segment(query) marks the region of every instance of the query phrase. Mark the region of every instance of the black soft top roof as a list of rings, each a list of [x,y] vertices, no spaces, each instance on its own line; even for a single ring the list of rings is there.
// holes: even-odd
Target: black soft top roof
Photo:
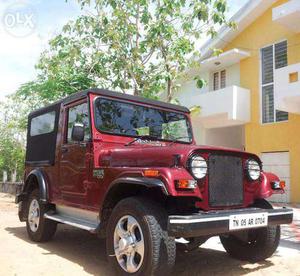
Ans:
[[[66,104],[84,98],[90,93],[111,97],[118,99],[126,100],[151,105],[158,107],[170,109],[177,111],[188,113],[190,113],[189,109],[183,106],[168,103],[151,99],[146,98],[138,96],[128,95],[130,94],[125,94],[104,89],[94,88],[75,93],[67,97],[52,104],[36,110],[30,113],[28,117],[33,117],[36,115],[38,115],[48,111],[48,109],[52,109],[55,106],[62,104]]]

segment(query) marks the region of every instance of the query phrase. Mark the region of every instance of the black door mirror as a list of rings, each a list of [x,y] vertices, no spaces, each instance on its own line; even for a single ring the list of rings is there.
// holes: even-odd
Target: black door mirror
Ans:
[[[82,142],[84,139],[85,132],[84,125],[79,123],[76,123],[73,125],[71,137],[73,141],[80,142]]]

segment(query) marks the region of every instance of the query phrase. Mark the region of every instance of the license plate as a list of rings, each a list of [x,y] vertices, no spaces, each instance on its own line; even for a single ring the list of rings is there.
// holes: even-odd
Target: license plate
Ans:
[[[249,228],[253,228],[267,226],[268,222],[268,213],[255,213],[251,214],[231,215],[229,217],[229,230],[245,229]]]

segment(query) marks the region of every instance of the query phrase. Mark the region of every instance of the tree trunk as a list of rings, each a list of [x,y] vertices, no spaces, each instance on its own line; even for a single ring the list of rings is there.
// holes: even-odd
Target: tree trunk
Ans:
[[[139,96],[139,94],[140,94],[138,89],[136,84],[135,86],[134,84],[134,96]]]
[[[172,98],[172,81],[169,79],[168,78],[167,85],[167,102],[171,102]]]

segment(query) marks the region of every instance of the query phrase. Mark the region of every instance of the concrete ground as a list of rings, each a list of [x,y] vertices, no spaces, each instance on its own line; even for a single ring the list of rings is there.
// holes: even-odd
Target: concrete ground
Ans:
[[[85,231],[62,225],[58,225],[58,230],[53,240],[47,243],[39,244],[35,244],[28,239],[24,223],[19,222],[17,215],[17,206],[13,203],[14,199],[6,194],[0,194],[0,275],[73,275],[111,275],[106,259],[104,245],[104,241],[99,240],[94,236]],[[280,246],[275,254],[269,259],[263,262],[256,264],[251,264],[232,259],[225,252],[217,237],[209,240],[196,251],[189,253],[182,253],[178,252],[175,269],[173,275],[268,275],[300,275],[300,208],[294,205],[295,215],[294,223],[289,226],[282,226],[282,238]]]

